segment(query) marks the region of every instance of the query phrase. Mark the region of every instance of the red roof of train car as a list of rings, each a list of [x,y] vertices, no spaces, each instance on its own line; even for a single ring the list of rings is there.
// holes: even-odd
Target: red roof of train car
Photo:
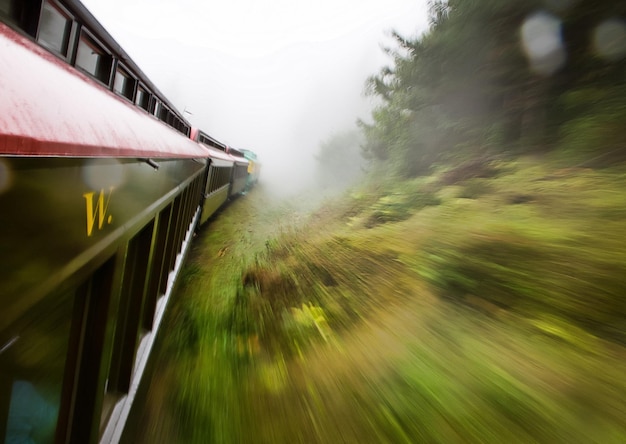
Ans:
[[[35,156],[106,157],[187,157],[194,158],[207,156],[207,150],[169,127],[141,109],[115,94],[39,46],[29,39],[20,35],[4,24],[0,22],[0,57],[2,64],[0,71],[0,155]]]
[[[229,153],[230,158],[235,162],[241,164],[249,164],[249,161],[243,157],[238,156],[230,154]]]
[[[233,161],[233,159],[226,153],[216,148],[208,146],[202,144],[203,147],[209,151],[210,155],[210,157],[224,160]]]

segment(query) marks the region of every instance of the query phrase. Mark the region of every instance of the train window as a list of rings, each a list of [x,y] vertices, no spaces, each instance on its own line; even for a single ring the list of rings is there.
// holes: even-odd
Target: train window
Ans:
[[[172,205],[172,217],[170,223],[170,228],[172,231],[172,235],[168,239],[168,243],[166,247],[166,256],[165,258],[168,272],[174,270],[176,257],[179,250],[179,245],[178,240],[181,227],[181,215],[182,201],[180,193],[175,199]]]
[[[67,55],[68,44],[72,21],[71,17],[66,14],[56,7],[48,2],[43,5],[40,21],[38,35],[38,40],[42,46],[54,51],[63,56]]]
[[[112,62],[112,57],[108,54],[90,37],[83,33],[80,39],[77,51],[76,60],[76,66],[100,81],[108,85],[111,72]]]
[[[135,99],[135,104],[141,108],[147,111],[149,110],[150,100],[150,95],[148,91],[140,85],[137,90],[137,93]]]
[[[148,107],[147,111],[152,114],[154,115],[155,109],[157,105],[157,100],[153,94],[149,93],[148,106]]]
[[[13,8],[12,1],[10,0],[0,0],[0,17],[4,21],[10,21],[13,17]]]
[[[115,334],[115,345],[107,391],[112,392],[128,392],[138,344],[146,286],[150,268],[149,261],[154,229],[154,220],[129,242],[124,267],[122,290],[120,300],[118,325]]]
[[[116,74],[114,84],[114,91],[118,94],[130,100],[133,100],[134,93],[136,81],[127,71],[121,68],[118,68]]]
[[[171,216],[171,205],[160,212],[156,219],[154,249],[152,255],[151,269],[149,281],[147,286],[145,306],[144,308],[142,325],[145,330],[151,330],[153,326],[157,302],[158,298],[166,292],[166,280],[168,276],[168,271],[164,267],[164,259],[168,235]]]
[[[175,116],[174,117],[175,124],[174,126],[179,132],[187,136],[189,135],[190,128],[189,127],[183,120]]]
[[[0,413],[0,429],[4,442],[53,442],[61,408],[64,375],[70,342],[70,334],[74,304],[74,296],[73,291],[55,296],[45,307],[41,307],[11,335],[3,338],[0,347]]]
[[[113,324],[110,320],[110,309],[113,292],[113,283],[115,268],[115,255],[98,268],[85,283],[80,286],[76,292],[76,306],[74,312],[74,322],[72,336],[74,352],[77,364],[72,367],[78,370],[75,374],[68,370],[67,384],[69,393],[73,395],[72,405],[74,409],[68,408],[64,410],[67,415],[67,421],[71,427],[67,430],[70,434],[70,442],[93,442],[98,430],[93,427],[103,407],[104,382],[102,378],[102,362],[106,360],[112,336]],[[68,439],[58,439],[60,443]],[[67,361],[73,363],[72,359]]]
[[[156,251],[163,251],[155,260],[161,262],[157,269],[160,270],[158,290],[158,297],[165,294],[167,290],[169,275],[169,253],[171,241],[175,224],[175,217],[173,205],[171,204],[164,208],[159,216],[159,225],[165,229],[166,233],[161,234],[165,237],[158,240],[159,243]]]
[[[41,0],[23,0],[19,1],[11,0],[0,0],[0,20],[18,28],[24,31],[32,37],[36,36],[40,10],[41,8]]]
[[[184,135],[189,136],[191,131],[191,127],[188,125],[181,121],[181,126],[180,130]]]
[[[169,109],[164,105],[161,102],[160,105],[158,115],[159,120],[160,120],[167,123],[168,118],[170,113]]]
[[[153,111],[152,109],[153,115],[154,115],[158,117],[160,114],[162,106],[163,106],[161,102],[157,99],[155,99],[154,102]]]

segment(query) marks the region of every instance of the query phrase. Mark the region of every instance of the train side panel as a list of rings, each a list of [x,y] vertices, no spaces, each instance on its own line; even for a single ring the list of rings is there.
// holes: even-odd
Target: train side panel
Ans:
[[[248,161],[244,159],[236,158],[232,174],[232,183],[230,191],[228,196],[235,196],[241,194],[246,188],[248,177]]]
[[[0,244],[4,250],[0,258],[0,301],[3,311],[0,321],[0,396],[1,428],[9,441],[34,432],[49,438],[55,433],[58,441],[95,442],[108,424],[110,437],[128,408],[156,331],[177,264],[185,250],[186,240],[196,221],[204,177],[204,164],[191,160],[165,160],[157,171],[142,161],[123,159],[40,159],[8,158],[1,161],[12,176],[11,186],[0,194],[0,207],[15,210],[0,213]]]
[[[225,153],[214,147],[202,144],[209,151],[209,165],[206,183],[202,197],[202,211],[199,224],[203,224],[228,200],[234,163],[230,157]]]

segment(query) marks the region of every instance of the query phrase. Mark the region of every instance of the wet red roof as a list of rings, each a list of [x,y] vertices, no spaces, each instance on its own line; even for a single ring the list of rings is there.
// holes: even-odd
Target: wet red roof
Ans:
[[[18,34],[4,24],[0,23],[0,155],[65,156],[96,157],[206,157],[207,150],[129,102],[115,94],[25,37]]]

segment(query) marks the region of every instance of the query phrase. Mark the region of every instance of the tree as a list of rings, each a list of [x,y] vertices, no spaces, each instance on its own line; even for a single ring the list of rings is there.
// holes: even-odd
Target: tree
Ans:
[[[581,0],[570,4],[569,8],[550,9],[540,0],[435,0],[430,3],[430,30],[417,38],[407,39],[394,32],[396,48],[388,51],[394,63],[368,79],[365,91],[382,100],[372,114],[373,123],[358,122],[367,137],[362,149],[367,157],[387,163],[393,171],[406,177],[426,173],[433,163],[453,157],[481,156],[491,152],[519,152],[549,148],[567,131],[571,135],[571,119],[583,117],[575,112],[576,95],[570,93],[579,89],[602,88],[603,94],[581,94],[580,97],[601,97],[609,90],[623,98],[625,50],[620,60],[615,60],[624,44],[624,22],[621,20],[621,41],[608,46],[614,60],[600,60],[590,41],[603,20],[624,15],[624,2]],[[610,122],[625,116],[626,99],[611,106]],[[583,104],[583,110],[596,116],[608,113]]]
[[[317,162],[318,177],[323,186],[342,188],[350,184],[363,173],[364,160],[361,155],[360,146],[362,139],[361,134],[355,130],[334,133],[327,140],[320,143],[319,151],[315,158]]]

